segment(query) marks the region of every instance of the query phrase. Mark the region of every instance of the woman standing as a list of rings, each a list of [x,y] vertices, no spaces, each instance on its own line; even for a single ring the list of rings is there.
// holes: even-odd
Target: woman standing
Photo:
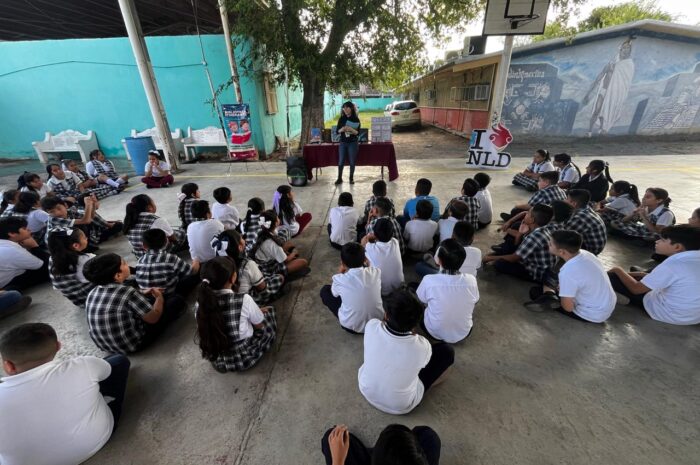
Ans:
[[[336,185],[343,184],[342,176],[345,160],[348,159],[350,166],[350,184],[354,184],[354,174],[358,151],[358,135],[360,127],[360,121],[357,115],[354,104],[348,101],[343,104],[341,114],[337,126],[337,131],[340,135],[338,177],[335,183]]]

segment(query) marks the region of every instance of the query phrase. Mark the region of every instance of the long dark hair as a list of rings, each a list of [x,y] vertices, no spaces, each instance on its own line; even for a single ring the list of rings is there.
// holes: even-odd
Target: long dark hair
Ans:
[[[646,189],[646,191],[652,193],[656,199],[661,200],[663,205],[668,208],[672,200],[669,196],[668,190],[661,188],[655,187],[651,187]]]
[[[258,215],[262,214],[265,208],[264,201],[261,199],[256,197],[249,200],[247,204],[248,209],[246,214],[245,221],[244,229],[242,229],[242,232],[247,232],[250,224],[251,216],[254,215]]]
[[[616,193],[621,194],[619,195],[627,194],[633,203],[638,206],[641,204],[638,193],[638,189],[637,186],[628,182],[623,180],[620,180],[612,183],[612,187]]]
[[[551,160],[549,151],[545,149],[537,149],[536,152],[538,154],[542,157],[543,157],[543,162],[549,161]]]
[[[36,180],[40,180],[40,176],[38,174],[34,173],[24,172],[23,177],[24,185],[21,187],[25,187],[32,192],[37,192],[35,188],[29,184],[32,182]]]
[[[75,227],[69,235],[67,229],[54,229],[49,232],[47,244],[52,260],[52,264],[51,273],[55,275],[67,275],[75,272],[79,257],[82,253],[78,252],[72,248],[72,245],[80,242],[81,236],[85,233],[81,230]]]
[[[589,164],[592,170],[593,170],[597,173],[603,173],[608,182],[612,183],[615,181],[611,177],[609,171],[609,164],[602,160],[592,160]]]
[[[40,197],[38,193],[31,191],[26,191],[20,193],[19,197],[13,208],[13,211],[19,213],[28,213],[35,207],[36,203],[40,201]]]
[[[181,221],[183,226],[187,226],[187,222],[185,218],[185,207],[187,203],[187,199],[195,198],[195,194],[199,189],[198,185],[194,183],[187,183],[181,186],[181,193],[186,196],[180,201],[178,209],[178,216]]]
[[[359,119],[357,115],[354,103],[351,101],[347,101],[342,105],[341,109],[341,117],[345,116],[344,110],[343,112],[342,109],[345,108],[351,108],[351,115],[345,118],[352,121],[355,120],[355,121]]]
[[[10,203],[15,204],[18,199],[19,190],[15,189],[10,189],[5,191],[4,191],[2,196],[2,200],[0,204],[0,215],[9,207]]]
[[[98,154],[101,152],[99,149],[93,149],[89,154],[89,160],[91,161],[97,159]]]
[[[146,194],[140,194],[133,197],[130,202],[126,206],[126,212],[123,224],[123,231],[125,235],[138,223],[140,214],[147,211],[149,207],[153,204],[153,200]]]
[[[281,246],[284,244],[284,240],[280,237],[273,233],[278,220],[278,216],[274,210],[265,210],[260,216],[261,223],[264,222],[270,221],[270,228],[268,229],[261,225],[261,228],[255,243],[252,248],[250,254],[251,257],[255,257],[257,252],[260,247],[266,240],[270,239],[278,245]]]
[[[61,166],[55,163],[51,163],[47,165],[46,164],[47,179],[47,183],[53,175],[52,171],[52,167],[55,166],[60,167],[58,168],[62,169]]]
[[[225,253],[230,258],[234,261],[238,270],[242,270],[246,258],[245,253],[239,250],[239,245],[242,239],[241,234],[233,229],[229,229],[222,232],[216,237],[212,244],[217,254]]]
[[[290,198],[290,195],[292,191],[291,187],[287,185],[281,185],[276,189],[280,196],[278,208],[274,209],[281,219],[285,221],[289,224],[295,221],[294,205]]]
[[[558,162],[564,164],[564,166],[571,164],[576,170],[579,176],[580,179],[581,175],[581,172],[578,166],[572,161],[572,157],[569,154],[565,153],[561,153],[559,154],[555,154],[554,159],[555,162]]]
[[[232,342],[229,338],[223,314],[224,309],[220,308],[217,296],[214,291],[221,290],[237,270],[235,262],[227,257],[216,257],[203,264],[200,273],[202,281],[199,286],[197,294],[198,309],[196,313],[197,329],[195,340],[200,348],[202,357],[210,361],[214,361],[222,353],[229,349]]]

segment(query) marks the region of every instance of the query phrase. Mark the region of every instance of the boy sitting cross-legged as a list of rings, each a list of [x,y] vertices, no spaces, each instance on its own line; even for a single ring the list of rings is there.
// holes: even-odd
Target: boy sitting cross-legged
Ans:
[[[381,282],[382,296],[388,295],[403,284],[404,278],[402,258],[398,242],[392,235],[392,226],[389,218],[379,218],[374,226],[374,232],[364,237],[361,244],[365,247],[365,253],[370,265],[381,270]]]
[[[364,339],[364,362],[358,373],[359,389],[367,401],[376,408],[390,414],[406,414],[415,408],[421,401],[426,391],[443,380],[448,369],[454,362],[454,350],[449,344],[442,342],[431,344],[423,337],[415,333],[422,314],[422,305],[411,292],[404,290],[396,290],[385,300],[386,310],[383,320],[373,319],[366,324]]]
[[[160,288],[165,296],[176,294],[185,297],[192,291],[199,281],[198,275],[200,264],[198,260],[194,259],[191,265],[185,262],[176,255],[167,251],[168,239],[166,233],[160,229],[151,229],[144,232],[142,242],[146,253],[139,258],[136,266],[135,277],[138,285],[141,289]]]
[[[456,239],[447,239],[440,244],[436,256],[440,270],[438,274],[425,275],[417,290],[417,296],[427,307],[425,311],[422,327],[427,334],[436,339],[451,343],[456,343],[469,336],[473,325],[472,316],[475,304],[479,301],[479,293],[476,279],[473,275],[461,273],[460,269],[466,257],[465,249]]]
[[[411,219],[405,225],[403,236],[407,242],[407,248],[409,252],[425,253],[434,247],[434,238],[438,230],[438,226],[436,222],[431,219],[434,209],[433,204],[427,200],[423,199],[417,202],[415,206],[415,216]]]
[[[89,294],[85,305],[90,336],[97,347],[107,352],[120,353],[131,353],[142,349],[155,340],[163,331],[167,325],[183,313],[185,309],[185,301],[175,294],[166,299],[160,289],[154,287],[141,292],[123,283],[130,275],[129,265],[120,257],[112,252],[92,258],[85,264],[83,274],[90,281],[97,285]],[[154,299],[152,303],[147,295]]]
[[[5,373],[0,386],[0,462],[4,465],[72,465],[86,461],[103,447],[116,427],[120,416],[130,364],[129,359],[122,355],[112,355],[102,359],[91,356],[74,357],[66,360],[54,360],[61,346],[53,327],[43,323],[26,323],[10,329],[0,339],[0,352]]]
[[[344,245],[341,250],[341,262],[339,273],[333,276],[331,285],[324,285],[320,292],[321,300],[338,319],[342,328],[349,332],[358,334],[363,332],[367,321],[373,318],[380,318],[383,314],[383,309],[381,295],[381,271],[377,268],[366,266],[365,250],[360,244],[352,242]]]

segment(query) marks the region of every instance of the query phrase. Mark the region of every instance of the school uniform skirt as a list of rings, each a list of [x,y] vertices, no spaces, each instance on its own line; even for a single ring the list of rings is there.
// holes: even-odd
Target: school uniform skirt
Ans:
[[[532,179],[525,176],[519,173],[513,177],[512,184],[523,187],[529,190],[538,190],[538,183],[537,179]]]
[[[260,269],[264,276],[268,276],[278,274],[286,277],[288,273],[287,267],[285,263],[280,263],[275,260],[271,260],[261,263],[256,261]]]
[[[657,240],[660,236],[656,233],[649,230],[644,223],[638,222],[628,222],[626,223],[620,220],[615,220],[610,223],[611,228],[626,236],[642,239],[651,242]]]
[[[261,291],[254,288],[250,288],[249,294],[258,305],[266,304],[276,299],[284,284],[284,276],[280,274],[276,274],[266,275],[263,271],[264,280],[267,286]]]
[[[598,213],[599,215],[604,222],[606,226],[610,227],[611,223],[614,221],[621,222],[625,215],[617,211],[609,209],[605,209]]]
[[[244,371],[254,366],[273,345],[276,335],[277,324],[276,323],[276,316],[274,308],[270,308],[268,312],[264,313],[263,328],[255,330],[253,336],[243,340],[235,342],[233,346],[226,352],[211,363],[217,371]]]

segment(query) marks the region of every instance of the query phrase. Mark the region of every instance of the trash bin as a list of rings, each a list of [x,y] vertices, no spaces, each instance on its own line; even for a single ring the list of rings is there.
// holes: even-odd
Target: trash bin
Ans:
[[[128,151],[131,157],[131,161],[137,176],[143,176],[145,173],[145,166],[148,161],[148,151],[156,149],[153,139],[149,136],[144,137],[125,137],[125,143]]]

